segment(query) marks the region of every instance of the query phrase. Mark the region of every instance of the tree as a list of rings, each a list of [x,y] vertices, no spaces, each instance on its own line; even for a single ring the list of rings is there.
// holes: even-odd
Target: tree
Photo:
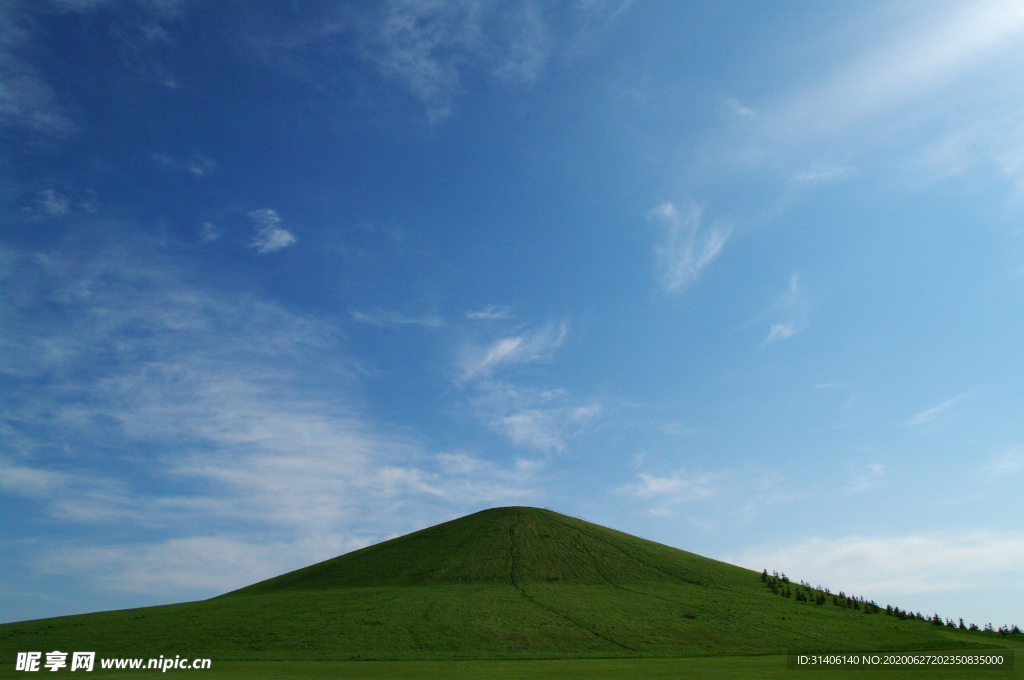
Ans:
[[[763,573],[762,571],[761,579],[763,582],[767,582],[768,578],[768,574],[766,569],[764,569]]]
[[[961,616],[961,618],[959,620],[959,629],[966,629],[966,627],[964,621]]]

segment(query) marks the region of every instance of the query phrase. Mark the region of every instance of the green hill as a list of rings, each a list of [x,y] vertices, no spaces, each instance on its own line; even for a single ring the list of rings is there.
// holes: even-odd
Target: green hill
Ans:
[[[0,625],[0,647],[6,656],[10,651],[68,649],[96,650],[100,656],[145,656],[169,653],[220,659],[373,659],[546,658],[776,654],[788,650],[888,650],[964,648],[997,640],[992,634],[964,632],[866,610],[781,596],[767,587],[760,574],[546,510],[516,507],[490,509],[347,554],[204,601]]]

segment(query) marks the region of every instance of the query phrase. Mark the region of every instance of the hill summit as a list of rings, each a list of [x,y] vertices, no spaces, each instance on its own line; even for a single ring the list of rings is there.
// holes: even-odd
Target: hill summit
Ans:
[[[528,507],[504,507],[486,510],[377,544],[234,591],[231,595],[267,593],[286,590],[318,590],[353,587],[428,586],[471,584],[499,584],[517,586],[538,583],[572,585],[601,585],[650,581],[707,585],[719,580],[721,569],[737,568],[548,510]]]

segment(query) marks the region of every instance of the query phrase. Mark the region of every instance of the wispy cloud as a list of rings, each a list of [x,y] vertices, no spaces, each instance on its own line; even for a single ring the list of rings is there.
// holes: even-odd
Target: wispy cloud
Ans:
[[[62,216],[68,213],[70,209],[68,197],[53,189],[48,189],[39,193],[39,202],[42,211],[50,216],[57,217]]]
[[[990,460],[988,464],[983,467],[983,472],[993,479],[1003,479],[1017,475],[1024,472],[1024,446],[1018,446],[1012,448],[1001,455],[997,456]]]
[[[187,172],[198,178],[203,177],[213,172],[217,167],[217,163],[212,159],[198,153],[194,154],[184,161],[164,153],[155,153],[151,156],[157,164],[169,170],[182,171]]]
[[[21,49],[30,44],[33,34],[30,23],[24,20],[26,15],[16,3],[4,3],[0,8],[0,125],[30,130],[57,138],[63,137],[75,131],[76,126],[42,71],[21,57]]]
[[[474,320],[493,320],[508,319],[512,318],[512,314],[510,308],[506,306],[487,305],[484,309],[466,313],[467,318]]]
[[[411,92],[426,105],[429,119],[435,123],[451,115],[453,99],[460,89],[460,70],[488,65],[493,75],[504,80],[528,84],[536,79],[546,64],[551,47],[546,25],[536,4],[527,3],[500,11],[489,3],[472,0],[442,0],[428,3],[395,0],[387,6],[386,16],[375,26],[372,55],[385,75],[403,80]]]
[[[966,397],[973,393],[974,390],[970,390],[947,400],[936,406],[918,413],[904,424],[908,426],[915,426],[930,422],[942,413],[946,411],[958,403]]]
[[[484,421],[491,430],[506,437],[516,446],[534,448],[542,451],[561,453],[567,450],[570,441],[586,430],[603,409],[599,402],[594,401],[581,405],[575,402],[564,389],[542,389],[519,386],[506,382],[484,380],[477,385],[478,394],[470,401],[479,418]]]
[[[385,327],[392,327],[406,325],[418,325],[433,328],[443,327],[444,322],[439,316],[410,317],[397,312],[389,311],[380,311],[372,313],[365,313],[355,310],[348,311],[354,320],[364,324]]]
[[[368,53],[385,75],[403,81],[410,92],[426,106],[428,118],[435,123],[452,115],[455,98],[462,92],[465,75],[483,73],[494,80],[515,86],[530,87],[543,76],[554,56],[561,53],[571,56],[592,51],[629,7],[630,2],[578,2],[567,12],[551,11],[549,5],[540,2],[498,3],[481,0],[435,0],[431,2],[392,0],[379,20],[369,22]],[[566,25],[553,25],[560,17],[568,21]]]
[[[868,491],[876,487],[883,482],[885,468],[884,464],[878,463],[871,463],[856,470],[850,477],[850,482],[843,491],[848,495],[854,495]]]
[[[271,209],[261,209],[249,213],[250,218],[257,224],[257,233],[250,245],[262,254],[275,252],[294,244],[297,239],[292,233],[280,227],[281,219],[277,212]]]
[[[742,104],[736,98],[728,98],[726,102],[735,115],[744,118],[753,118],[757,116],[756,111]]]
[[[3,73],[0,90],[0,120],[4,125],[25,127],[55,136],[63,136],[75,131],[76,127],[70,118],[56,102],[56,97],[52,89],[42,78],[34,73],[27,67],[22,67],[14,73]]]
[[[358,409],[351,360],[332,324],[248,296],[197,288],[186,265],[170,263],[160,247],[124,237],[93,251],[35,253],[3,249],[1,310],[13,329],[0,336],[0,373],[6,388],[0,396],[0,439],[5,450],[0,478],[12,508],[31,501],[53,518],[94,525],[98,544],[47,549],[18,568],[77,574],[106,588],[200,596],[270,574],[243,569],[228,579],[203,552],[234,564],[282,549],[267,568],[296,567],[384,537],[488,505],[530,501],[541,469],[526,460],[500,464],[466,452],[435,452],[414,435],[398,435]],[[166,538],[152,542],[154,527]]]
[[[666,292],[673,293],[681,292],[697,279],[702,270],[719,256],[730,234],[731,228],[716,224],[708,228],[702,227],[702,208],[695,203],[691,203],[690,210],[685,217],[680,215],[673,204],[665,202],[650,214],[665,222],[666,228],[663,241],[655,250],[657,258],[657,270],[661,285]]]
[[[1020,564],[1024,563],[1024,532],[949,532],[889,537],[852,536],[839,539],[814,538],[782,547],[769,547],[750,550],[730,559],[733,563],[760,571],[764,568],[781,570],[796,576],[867,596],[881,597],[973,589],[984,579],[1019,574]]]
[[[798,173],[793,177],[793,181],[800,183],[822,183],[839,180],[856,174],[856,169],[849,166],[838,166],[816,163],[808,169]]]
[[[462,380],[485,378],[501,367],[513,364],[530,363],[550,359],[557,348],[563,344],[568,332],[568,323],[564,321],[557,324],[550,323],[538,329],[499,339],[487,345],[470,345],[463,348],[461,364]]]
[[[778,318],[778,322],[771,325],[768,335],[762,343],[762,347],[774,342],[789,339],[809,328],[810,300],[799,284],[799,276],[794,273],[790,278],[786,292],[779,296],[769,307],[766,314]]]
[[[754,517],[766,506],[791,500],[793,496],[780,487],[781,478],[776,475],[766,475],[757,469],[749,466],[742,469],[725,469],[696,472],[681,468],[667,475],[638,473],[634,482],[618,487],[617,493],[634,498],[643,503],[651,515],[664,518],[684,517],[691,525],[708,531],[719,526],[727,517],[742,522]]]
[[[721,491],[718,486],[722,476],[709,473],[694,475],[682,468],[671,475],[660,477],[644,473],[637,474],[639,481],[623,487],[623,491],[644,500],[671,498],[672,503],[686,503],[691,501],[708,499],[719,495]]]
[[[794,134],[806,135],[809,131],[832,132],[918,98],[939,88],[962,75],[983,60],[992,57],[998,48],[1011,44],[1012,38],[1024,30],[1024,11],[1018,3],[1005,0],[985,0],[965,6],[960,5],[949,11],[939,10],[933,17],[899,33],[892,41],[860,56],[817,88],[808,91],[789,105],[785,123],[778,127]]]
[[[473,391],[468,403],[475,414],[490,430],[506,437],[513,445],[557,453],[566,451],[571,441],[590,427],[592,422],[601,415],[603,408],[598,399],[583,403],[573,398],[565,389],[530,386],[517,383],[513,376],[499,379],[494,374],[507,373],[510,366],[550,360],[568,335],[568,324],[563,321],[557,324],[550,323],[535,329],[496,339],[488,343],[467,345],[463,348],[459,364],[460,373],[456,383]],[[486,316],[474,318],[498,319],[505,318],[505,309],[487,307]]]
[[[201,240],[204,242],[211,242],[219,239],[221,233],[215,224],[209,222],[202,224],[201,233]]]

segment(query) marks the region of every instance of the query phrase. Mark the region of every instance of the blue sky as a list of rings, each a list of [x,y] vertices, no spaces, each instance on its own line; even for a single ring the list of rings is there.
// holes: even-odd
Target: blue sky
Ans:
[[[765,568],[914,610],[998,625],[1024,622],[1024,123],[1024,10],[1018,2],[864,2],[836,8],[806,3],[422,0],[250,3],[177,0],[13,0],[0,8],[0,489],[3,501],[0,618],[6,621],[205,598],[396,535],[496,505],[538,505],[757,570]]]

